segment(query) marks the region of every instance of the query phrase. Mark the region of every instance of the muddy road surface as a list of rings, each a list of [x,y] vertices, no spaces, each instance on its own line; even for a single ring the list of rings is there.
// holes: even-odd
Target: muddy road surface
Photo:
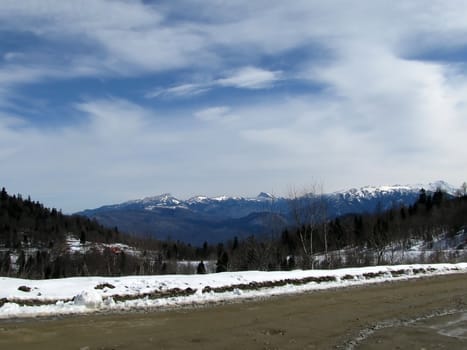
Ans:
[[[449,322],[458,320],[461,329],[467,306],[467,274],[456,274],[422,279],[309,293],[299,295],[275,297],[266,300],[220,305],[202,308],[101,315],[94,315],[48,319],[0,321],[0,349],[31,350],[35,349],[114,350],[127,349],[340,349],[467,349],[467,340],[454,331],[446,334],[438,330],[448,327]],[[424,336],[427,342],[417,342],[418,338]]]

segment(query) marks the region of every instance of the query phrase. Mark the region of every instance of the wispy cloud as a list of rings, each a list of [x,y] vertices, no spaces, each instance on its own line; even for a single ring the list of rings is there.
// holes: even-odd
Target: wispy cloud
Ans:
[[[271,87],[276,82],[281,79],[282,73],[281,71],[272,71],[261,69],[255,67],[247,66],[249,67],[244,67],[233,72],[233,74],[225,78],[218,79],[215,83],[220,86],[233,87],[237,88],[252,89],[262,89]]]
[[[187,96],[193,96],[201,94],[208,91],[212,88],[212,84],[200,84],[186,83],[188,84],[183,84],[175,86],[165,89],[158,89],[152,92],[145,94],[145,98],[154,98],[168,96],[174,96],[178,97]]]
[[[201,110],[194,113],[194,116],[198,119],[202,121],[206,121],[208,122],[215,121],[226,120],[229,112],[230,112],[230,108],[226,106],[218,106],[216,107],[212,107]]]
[[[283,75],[283,71],[272,71],[250,66],[246,66],[233,71],[229,74],[224,75],[224,77],[201,83],[187,83],[170,87],[170,88],[156,90],[145,95],[146,97],[151,98],[167,96],[174,96],[178,97],[199,95],[217,87],[227,87],[241,89],[255,90],[272,88],[276,83],[282,79]]]

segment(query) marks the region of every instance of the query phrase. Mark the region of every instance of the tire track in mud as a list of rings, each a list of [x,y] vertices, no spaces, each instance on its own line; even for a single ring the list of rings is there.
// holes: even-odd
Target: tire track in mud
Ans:
[[[346,341],[341,345],[336,346],[336,349],[341,350],[352,350],[357,349],[359,345],[370,337],[374,335],[378,331],[383,330],[389,328],[406,327],[414,324],[420,322],[426,321],[435,318],[454,315],[457,314],[462,313],[467,311],[467,309],[462,309],[454,308],[456,309],[441,310],[437,310],[425,315],[413,318],[407,319],[391,319],[378,322],[372,325],[365,328],[361,329],[355,337]]]

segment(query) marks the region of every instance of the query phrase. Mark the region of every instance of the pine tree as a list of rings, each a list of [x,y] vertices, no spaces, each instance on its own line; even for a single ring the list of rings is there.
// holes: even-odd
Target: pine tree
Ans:
[[[418,203],[421,204],[426,204],[427,198],[426,190],[422,188],[419,193]]]
[[[80,244],[84,245],[86,242],[86,234],[84,230],[82,232],[81,230],[80,239]]]
[[[227,252],[223,251],[219,258],[217,262],[216,272],[225,272],[228,270],[228,266],[229,258]]]
[[[197,267],[197,274],[206,274],[206,270],[204,262],[201,260]]]

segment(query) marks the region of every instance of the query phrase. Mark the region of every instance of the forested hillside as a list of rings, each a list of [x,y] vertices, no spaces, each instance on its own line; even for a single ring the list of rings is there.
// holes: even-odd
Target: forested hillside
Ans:
[[[3,188],[0,195],[0,275],[34,278],[55,278],[82,275],[118,275],[125,274],[173,272],[164,260],[189,257],[193,249],[181,243],[160,242],[150,239],[132,237],[119,231],[115,228],[107,228],[88,218],[76,215],[65,215],[55,208],[49,209],[29,198],[25,199],[20,195],[11,195]]]
[[[119,236],[118,230],[105,228],[94,220],[89,219],[81,216],[70,216],[64,215],[55,208],[52,209],[46,208],[38,202],[34,202],[29,197],[24,200],[20,194],[11,196],[7,193],[4,187],[0,194],[0,243],[6,248],[11,248],[16,249],[24,246],[47,247],[51,248],[64,242],[67,233],[71,233],[79,236],[81,240],[85,241],[86,239],[98,242],[109,242],[117,240]]]

